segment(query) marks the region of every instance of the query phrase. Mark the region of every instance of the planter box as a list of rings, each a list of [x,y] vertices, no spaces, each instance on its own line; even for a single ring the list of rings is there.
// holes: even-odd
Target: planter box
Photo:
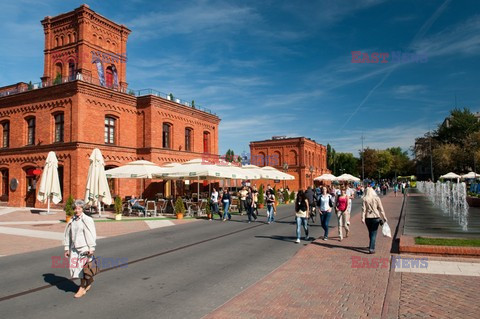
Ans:
[[[480,198],[475,197],[467,196],[466,200],[469,206],[472,207],[480,207]]]

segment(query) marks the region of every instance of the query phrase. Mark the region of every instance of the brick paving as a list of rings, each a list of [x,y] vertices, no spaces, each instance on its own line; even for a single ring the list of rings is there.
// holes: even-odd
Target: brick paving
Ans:
[[[317,240],[300,250],[294,257],[257,283],[250,287],[210,314],[205,318],[296,318],[300,317],[317,318],[380,318],[387,288],[390,267],[382,262],[390,259],[391,238],[385,238],[379,233],[377,237],[376,254],[372,255],[366,253],[368,244],[368,233],[366,226],[362,224],[360,214],[356,214],[351,221],[351,235],[340,243],[336,237],[332,237],[327,241]],[[398,223],[402,198],[387,194],[382,200],[390,224],[392,228]],[[330,229],[331,234],[337,234],[337,229]],[[352,267],[352,260],[356,260],[355,267]]]
[[[480,282],[480,277],[454,276],[411,273],[401,273],[401,282],[399,318],[479,318],[480,314],[480,304],[478,301],[478,297]]]

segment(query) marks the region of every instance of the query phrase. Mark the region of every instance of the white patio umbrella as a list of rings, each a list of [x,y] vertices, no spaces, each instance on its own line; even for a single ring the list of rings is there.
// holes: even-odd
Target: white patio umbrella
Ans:
[[[60,187],[60,183],[58,173],[58,161],[55,153],[52,151],[48,153],[44,168],[42,173],[39,191],[36,199],[44,203],[47,202],[48,206],[47,213],[50,213],[50,201],[53,201],[53,203],[57,204],[62,201],[62,196]]]
[[[338,181],[345,181],[349,182],[350,181],[354,182],[356,181],[360,181],[360,179],[356,177],[346,173],[336,177],[337,182]]]
[[[262,178],[262,172],[261,168],[255,165],[252,165],[248,164],[250,165],[245,165],[241,167],[241,169],[246,171],[247,172],[249,176],[253,176],[253,178],[248,178],[251,179],[258,179]]]
[[[260,169],[262,173],[262,179],[284,180],[293,180],[296,178],[290,174],[284,173],[270,166],[265,166]]]
[[[461,177],[461,176],[452,172],[450,172],[444,175],[440,176],[440,178],[447,179],[460,179]]]
[[[104,168],[105,163],[104,162],[103,157],[99,149],[95,148],[92,153],[90,157],[90,164],[88,172],[86,187],[85,198],[85,202],[94,205],[94,204],[98,205],[99,215],[101,217],[101,210],[100,201],[108,205],[112,204],[112,200]]]
[[[464,179],[475,179],[480,177],[480,174],[478,174],[474,172],[470,172],[461,176]]]
[[[107,170],[105,173],[108,179],[109,178],[152,178],[154,174],[161,174],[165,169],[156,164],[149,161],[143,160],[138,160],[128,163],[125,165]]]
[[[324,173],[326,174],[323,174],[313,179],[316,181],[335,181],[336,179],[337,178],[333,175],[328,173]]]

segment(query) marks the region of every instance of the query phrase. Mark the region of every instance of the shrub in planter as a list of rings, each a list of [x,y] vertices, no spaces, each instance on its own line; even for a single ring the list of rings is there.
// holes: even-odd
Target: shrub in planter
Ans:
[[[264,191],[263,184],[261,184],[258,191],[259,191],[258,198],[258,204],[259,208],[263,208],[264,204]]]
[[[290,201],[293,202],[295,201],[295,192],[293,191],[291,191],[290,196]]]
[[[177,219],[183,219],[183,216],[185,212],[185,207],[183,201],[181,197],[178,197],[175,203],[175,207],[174,207],[176,215],[177,215]]]
[[[290,196],[287,190],[284,190],[283,193],[283,198],[285,203],[288,203],[290,198]]]
[[[66,220],[68,223],[74,214],[73,206],[74,202],[74,199],[72,195],[70,194],[65,204],[64,209],[66,216]]]
[[[115,198],[114,204],[115,218],[117,220],[121,220],[122,215],[122,201],[120,197],[118,196],[116,197]]]

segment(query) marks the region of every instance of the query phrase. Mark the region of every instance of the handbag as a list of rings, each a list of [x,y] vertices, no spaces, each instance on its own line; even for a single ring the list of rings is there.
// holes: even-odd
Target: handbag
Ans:
[[[100,272],[100,268],[98,264],[98,260],[94,257],[96,256],[92,256],[92,259],[85,264],[83,268],[84,278],[85,279],[88,281],[92,280],[93,282],[93,277]]]

